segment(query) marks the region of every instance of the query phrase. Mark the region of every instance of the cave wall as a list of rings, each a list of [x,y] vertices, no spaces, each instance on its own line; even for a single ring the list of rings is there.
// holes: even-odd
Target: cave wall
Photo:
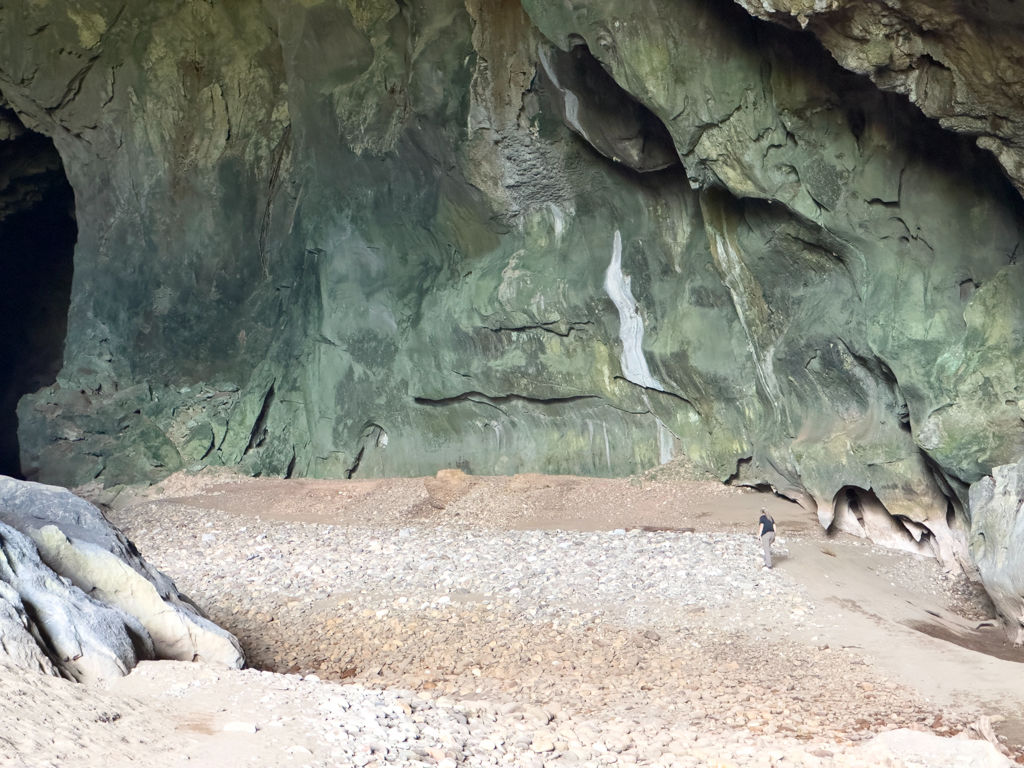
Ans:
[[[1024,32],[1024,15],[1014,3],[995,0],[955,3],[919,0],[735,0],[752,15],[793,28],[803,28],[814,34],[846,69],[869,77],[882,89],[904,95],[945,128],[973,138],[978,145],[993,153],[1019,191],[1024,189],[1024,58],[1020,54],[1020,41]]]
[[[538,471],[622,476],[680,456],[723,479],[771,486],[817,512],[822,524],[870,534],[843,501],[856,488],[902,521],[886,534],[909,549],[924,544],[952,566],[964,559],[968,485],[1024,453],[1021,411],[1020,197],[1005,157],[933,120],[877,75],[830,56],[827,34],[761,21],[726,0],[588,0],[566,4],[505,0],[237,0],[221,3],[84,0],[61,8],[20,0],[0,10],[0,89],[26,125],[53,138],[75,191],[79,236],[64,364],[56,384],[22,399],[19,409],[22,470],[31,478],[59,484],[150,482],[183,467],[225,463],[253,474],[328,477],[425,474],[453,465],[478,474]]]
[[[1020,203],[990,156],[976,151],[971,141],[954,137],[862,78],[844,72],[805,35],[759,24],[726,3],[649,2],[625,12],[611,0],[567,7],[525,2],[542,32],[564,48],[581,36],[621,83],[666,122],[694,186],[701,188],[705,224],[717,265],[743,323],[757,372],[759,414],[748,422],[752,460],[739,473],[748,480],[806,489],[814,499],[823,525],[833,521],[835,495],[844,484],[873,490],[891,513],[927,524],[946,560],[963,548],[962,537],[947,534],[948,505],[964,510],[967,485],[1021,453],[1019,347],[1008,328],[1020,327],[1016,258],[1020,234]]]

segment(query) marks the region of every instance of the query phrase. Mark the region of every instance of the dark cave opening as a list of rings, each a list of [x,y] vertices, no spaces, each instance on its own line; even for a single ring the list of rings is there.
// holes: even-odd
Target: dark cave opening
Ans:
[[[0,105],[0,297],[0,474],[22,478],[19,452],[17,404],[21,397],[54,383],[62,363],[73,274],[73,257],[78,231],[74,208],[74,195],[59,155],[51,139],[25,129],[13,111]]]

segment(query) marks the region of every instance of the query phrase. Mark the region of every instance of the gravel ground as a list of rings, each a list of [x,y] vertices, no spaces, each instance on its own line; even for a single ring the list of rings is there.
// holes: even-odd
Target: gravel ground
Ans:
[[[254,669],[232,671],[196,664],[149,662],[98,690],[58,680],[0,670],[0,765],[52,767],[187,764],[208,768],[227,766],[518,766],[525,768],[625,765],[777,768],[831,766],[890,768],[1006,766],[990,743],[965,738],[992,729],[976,715],[943,710],[883,675],[859,649],[835,643],[844,636],[846,601],[814,603],[804,588],[785,572],[764,570],[750,526],[763,503],[784,523],[775,556],[785,563],[788,542],[800,552],[792,563],[807,568],[807,547],[823,552],[836,545],[784,501],[684,478],[663,482],[546,477],[472,478],[451,470],[433,478],[387,481],[279,481],[181,475],[133,500],[123,494],[110,518],[219,623],[239,635]],[[903,584],[959,608],[963,616],[987,610],[969,589],[920,557],[872,554],[870,579]],[[845,542],[842,558],[873,549],[863,542]]]
[[[998,768],[1000,759],[989,743],[937,737],[907,729],[892,730],[863,744],[755,734],[752,729],[702,729],[678,720],[672,713],[569,711],[556,705],[455,698],[405,690],[372,690],[362,685],[326,682],[312,675],[302,677],[177,662],[143,662],[129,677],[107,683],[107,692],[39,675],[24,676],[0,668],[0,765],[63,768],[182,764],[211,768],[226,766],[301,766],[305,768],[409,766],[415,768],[508,765],[524,768],[648,764],[659,766],[763,766],[767,768],[854,766],[858,768]]]
[[[442,738],[441,746],[424,746],[427,762],[545,766],[627,764],[747,766],[824,765],[910,765],[888,754],[865,762],[857,743],[900,727],[954,736],[968,727],[965,715],[937,709],[912,691],[884,678],[856,650],[792,643],[784,637],[791,626],[815,627],[840,618],[810,603],[804,591],[781,572],[764,570],[753,535],[628,531],[584,532],[483,530],[465,524],[333,525],[274,521],[163,502],[140,504],[111,516],[155,565],[165,571],[219,623],[237,634],[256,668],[314,675],[323,680],[358,684],[330,688],[344,693],[317,716],[324,722],[354,722],[366,714],[351,702],[351,696],[372,698],[381,749],[368,748],[362,725],[343,730],[356,740],[325,730],[317,743],[342,738],[341,753],[319,752],[328,765],[391,763],[415,759],[400,740],[406,718],[423,716],[429,738]],[[443,729],[428,718],[450,718]]]

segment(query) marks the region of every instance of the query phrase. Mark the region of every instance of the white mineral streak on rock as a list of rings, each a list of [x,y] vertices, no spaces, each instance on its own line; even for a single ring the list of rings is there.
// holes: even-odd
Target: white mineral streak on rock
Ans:
[[[547,207],[552,217],[556,240],[560,240],[564,231],[565,219],[564,212],[554,203],[548,202]]]
[[[508,265],[502,270],[502,279],[497,292],[499,300],[504,308],[509,311],[516,311],[520,307],[516,296],[523,284],[529,281],[529,271],[519,269],[519,259],[526,254],[523,250],[519,250],[510,256]]]
[[[721,269],[723,280],[730,292],[740,322],[744,330],[758,377],[764,391],[775,407],[776,417],[783,406],[783,400],[773,367],[774,344],[765,349],[760,351],[749,323],[750,308],[748,298],[748,287],[744,285],[744,278],[741,258],[725,233],[720,232],[713,225],[707,228],[712,252]]]
[[[631,292],[631,279],[622,272],[622,243],[620,231],[616,230],[614,237],[613,253],[610,265],[607,271],[604,286],[606,291],[618,310],[620,321],[620,330],[619,334],[623,347],[620,359],[623,375],[628,381],[643,387],[665,392],[663,385],[651,374],[643,352],[643,342],[644,328],[642,319],[639,314],[636,302]]]
[[[543,45],[538,48],[540,59],[545,72],[553,85],[563,96],[564,101],[565,117],[574,130],[578,132],[582,137],[590,141],[586,131],[580,122],[578,117],[579,107],[578,97],[571,91],[562,86],[550,62],[547,51]]]

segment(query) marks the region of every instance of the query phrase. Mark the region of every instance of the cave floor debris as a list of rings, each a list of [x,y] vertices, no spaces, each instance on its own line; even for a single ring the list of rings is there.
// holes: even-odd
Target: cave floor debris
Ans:
[[[377,481],[275,481],[178,476],[109,516],[216,621],[237,634],[256,669],[236,673],[197,665],[149,664],[103,691],[80,689],[53,697],[68,684],[53,679],[20,685],[21,701],[64,700],[76,717],[53,716],[53,735],[5,730],[22,764],[120,764],[171,749],[194,765],[509,765],[544,766],[620,764],[699,766],[913,765],[903,730],[955,736],[986,714],[1011,745],[1017,744],[1022,702],[990,681],[1019,666],[946,643],[898,624],[922,616],[954,626],[975,626],[987,606],[959,580],[944,576],[932,560],[882,551],[846,536],[830,540],[801,509],[783,500],[711,484],[528,476],[482,479],[450,474],[435,479]],[[774,570],[764,570],[751,525],[761,505],[771,508],[782,530]],[[948,765],[973,764],[951,752]]]

